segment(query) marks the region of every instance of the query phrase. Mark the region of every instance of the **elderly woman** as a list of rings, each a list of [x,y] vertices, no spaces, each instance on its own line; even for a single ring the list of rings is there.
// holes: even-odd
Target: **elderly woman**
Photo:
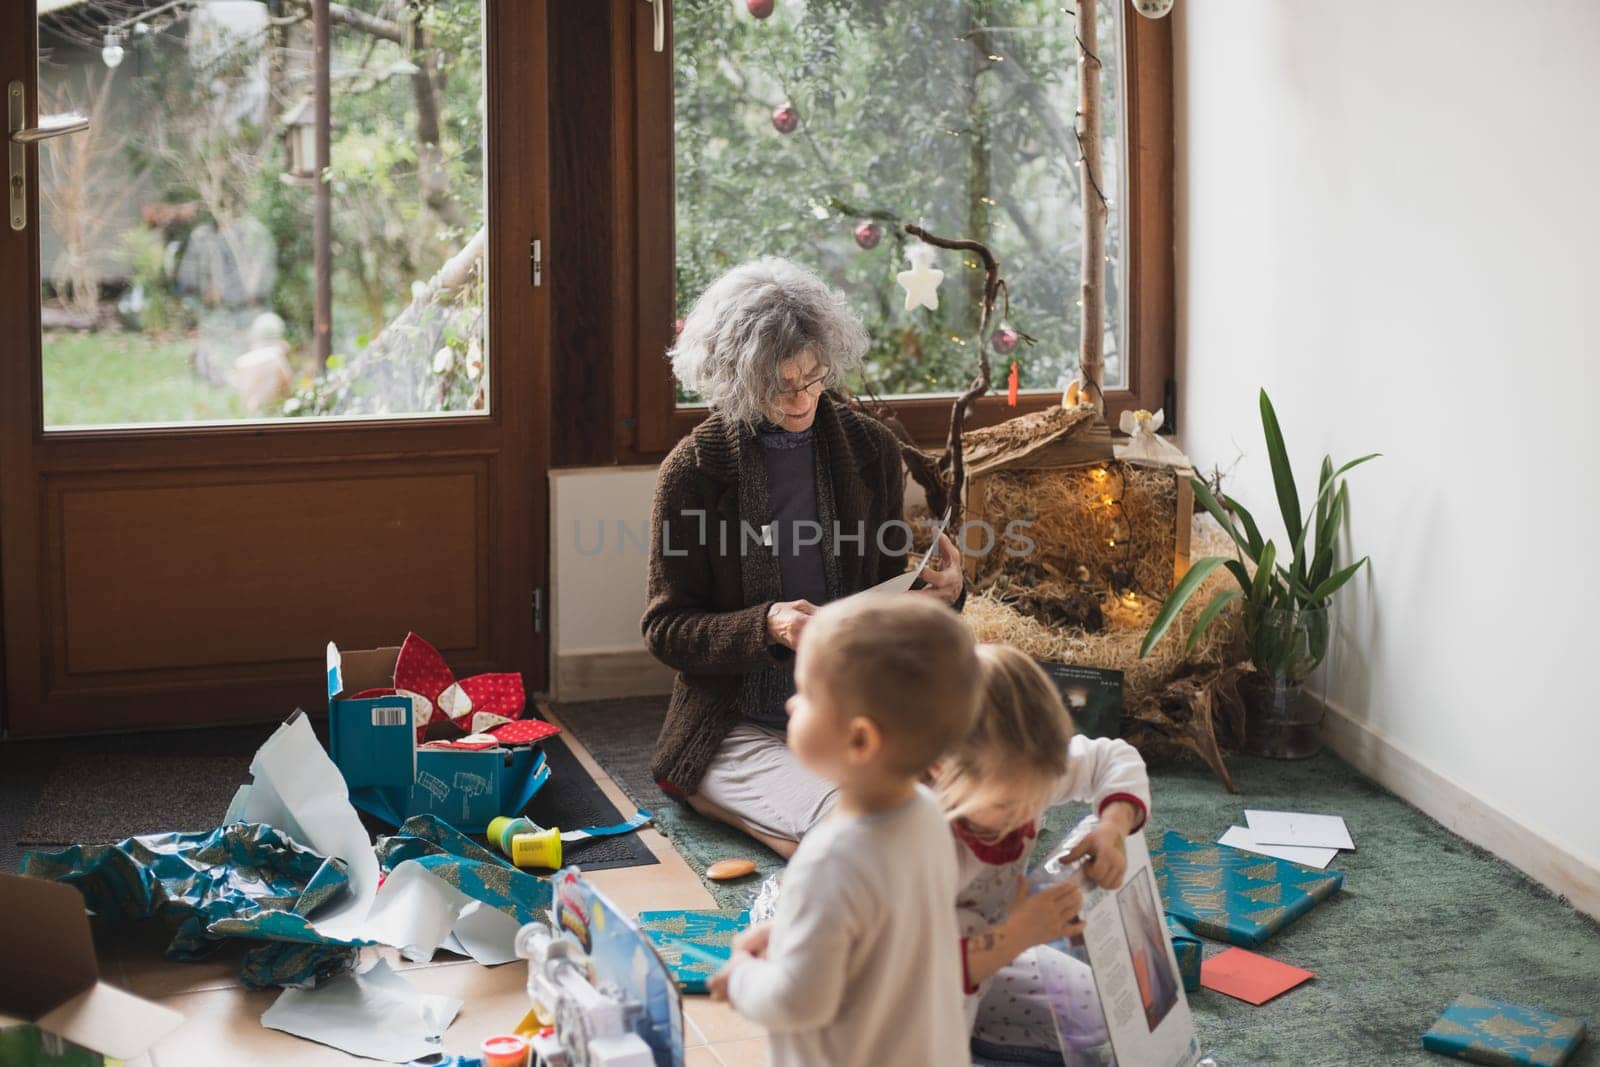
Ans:
[[[712,412],[661,464],[656,492],[643,633],[654,656],[679,672],[651,766],[660,787],[707,815],[740,828],[786,857],[833,805],[833,786],[801,767],[785,745],[785,704],[794,691],[793,655],[817,606],[863,590],[904,571],[911,531],[902,518],[904,479],[897,440],[881,424],[850,409],[831,391],[859,366],[867,346],[865,330],[842,296],[809,272],[781,258],[764,258],[732,269],[705,290],[686,320],[671,357],[676,377],[705,400]],[[957,549],[940,533],[938,567],[924,571],[926,587],[903,595],[931,595],[959,607],[964,590]]]

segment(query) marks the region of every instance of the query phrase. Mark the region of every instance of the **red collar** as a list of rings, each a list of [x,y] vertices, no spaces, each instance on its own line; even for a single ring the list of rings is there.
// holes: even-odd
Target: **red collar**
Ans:
[[[964,820],[958,818],[952,824],[955,834],[979,860],[987,864],[998,866],[1015,861],[1028,850],[1030,842],[1037,837],[1036,825],[1030,822],[1012,831],[997,841],[989,842],[977,837],[967,826]]]

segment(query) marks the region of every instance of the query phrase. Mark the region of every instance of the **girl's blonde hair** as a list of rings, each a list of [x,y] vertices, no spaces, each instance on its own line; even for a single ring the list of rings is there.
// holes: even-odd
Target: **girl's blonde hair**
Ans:
[[[1067,771],[1068,744],[1076,729],[1055,685],[1032,658],[1010,645],[988,643],[977,646],[981,698],[978,716],[970,732],[941,760],[933,782],[948,816],[955,818],[971,812],[982,790],[1003,778],[1015,782],[1030,811],[1043,811],[1056,781]]]

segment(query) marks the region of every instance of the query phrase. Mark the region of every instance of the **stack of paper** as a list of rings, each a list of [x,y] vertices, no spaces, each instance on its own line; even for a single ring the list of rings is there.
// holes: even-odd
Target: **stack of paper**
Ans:
[[[1354,851],[1355,846],[1343,818],[1335,815],[1245,810],[1247,826],[1232,826],[1218,839],[1218,843],[1243,850],[1324,870],[1340,850]]]

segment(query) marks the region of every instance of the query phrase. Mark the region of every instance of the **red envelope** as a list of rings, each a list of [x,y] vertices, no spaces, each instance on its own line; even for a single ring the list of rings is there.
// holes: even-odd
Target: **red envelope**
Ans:
[[[1234,946],[1203,961],[1201,967],[1201,984],[1205,987],[1258,1006],[1315,977],[1313,973]]]

